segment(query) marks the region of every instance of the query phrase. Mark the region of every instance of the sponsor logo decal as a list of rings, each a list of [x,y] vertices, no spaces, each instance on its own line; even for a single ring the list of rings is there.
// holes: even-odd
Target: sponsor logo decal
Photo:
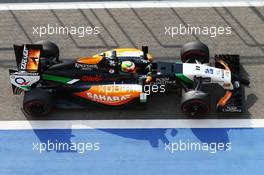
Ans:
[[[205,71],[206,74],[214,74],[214,70],[211,68],[206,68]]]
[[[99,75],[95,75],[97,76],[82,76],[81,79],[82,81],[89,82],[97,82],[102,81],[103,78]]]
[[[83,64],[75,63],[75,67],[78,68],[82,69],[83,70],[87,70],[98,69],[98,66],[94,64]]]
[[[38,57],[31,57],[31,59],[36,66],[37,64]]]
[[[169,84],[176,84],[176,80],[170,80],[170,78],[156,78],[156,82],[153,84],[160,84],[164,85]]]
[[[19,85],[23,85],[24,86],[28,85],[29,81],[28,83],[24,78],[20,77],[16,77],[18,78],[15,78],[15,82]]]
[[[121,96],[111,96],[100,94],[94,94],[90,92],[88,92],[86,93],[88,98],[94,101],[109,103],[113,103],[118,102],[125,101],[129,99],[131,95],[130,94],[126,94]]]
[[[26,46],[24,46],[23,55],[23,57],[21,61],[21,68],[20,66],[21,70],[26,70],[27,63],[28,59],[28,48],[27,50]]]
[[[39,76],[39,73],[25,72],[16,72],[18,73],[13,73],[11,77],[13,80],[16,76],[14,75],[27,76]]]
[[[136,98],[139,98],[140,94],[142,91],[142,86],[138,85],[134,86],[129,84],[125,85],[121,84],[123,85],[101,85],[93,86],[88,89],[84,91],[75,93],[75,95],[76,95],[89,100],[108,105],[116,106],[124,104]]]

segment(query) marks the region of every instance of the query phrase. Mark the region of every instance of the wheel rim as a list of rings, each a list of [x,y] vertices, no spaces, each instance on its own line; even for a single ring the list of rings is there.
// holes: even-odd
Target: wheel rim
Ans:
[[[193,101],[189,101],[183,104],[182,108],[183,112],[191,116],[195,116],[204,114],[208,112],[209,111],[209,107],[207,103],[201,100],[191,100]]]
[[[206,54],[200,51],[188,51],[190,52],[186,52],[186,53],[182,55],[182,60],[183,58],[184,62],[190,59],[191,61],[192,63],[193,61],[193,59],[202,59],[203,63],[206,56]]]
[[[31,101],[24,105],[24,109],[28,114],[35,115],[47,115],[45,114],[49,113],[50,109],[48,105],[45,102],[41,101]]]

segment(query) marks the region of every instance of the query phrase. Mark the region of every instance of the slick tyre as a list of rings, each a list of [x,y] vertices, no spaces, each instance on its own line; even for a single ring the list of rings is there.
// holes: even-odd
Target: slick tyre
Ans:
[[[197,41],[193,41],[195,42],[190,42],[183,45],[181,49],[181,58],[182,62],[187,63],[185,62],[191,63],[195,63],[196,61],[196,60],[203,64],[205,63],[209,63],[209,48],[204,43]]]
[[[41,56],[47,59],[58,59],[59,57],[59,50],[58,46],[54,43],[50,41],[48,41],[42,40],[44,41],[39,41],[34,44],[39,44],[43,46],[42,54]]]
[[[200,116],[204,115],[210,111],[210,108],[208,100],[208,95],[205,93],[201,91],[197,91],[194,90],[187,92],[182,95],[181,105],[181,109],[184,114],[190,116]]]
[[[52,96],[49,92],[42,89],[36,89],[38,88],[25,92],[23,104],[23,109],[27,115],[35,117],[40,117],[48,115],[51,111],[53,107],[53,101]]]

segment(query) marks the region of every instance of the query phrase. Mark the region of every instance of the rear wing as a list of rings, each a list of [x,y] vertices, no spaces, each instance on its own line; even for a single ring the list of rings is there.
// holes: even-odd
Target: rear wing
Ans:
[[[14,50],[16,59],[17,69],[19,70],[9,70],[10,82],[12,86],[13,92],[14,95],[18,95],[20,94],[24,91],[26,91],[30,90],[31,86],[38,82],[40,79],[39,71],[40,65],[40,60],[43,48],[42,45],[39,45],[27,44],[25,45],[14,45]]]
[[[39,68],[40,59],[43,48],[42,45],[27,44],[25,45],[14,45],[14,50],[16,58],[16,62],[18,70],[18,71],[22,71],[35,73],[38,72]]]

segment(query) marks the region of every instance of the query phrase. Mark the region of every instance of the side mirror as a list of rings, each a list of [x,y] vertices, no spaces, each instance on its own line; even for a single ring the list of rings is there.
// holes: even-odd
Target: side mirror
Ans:
[[[147,60],[148,60],[147,56],[148,52],[148,46],[142,46],[143,56],[144,59]]]

